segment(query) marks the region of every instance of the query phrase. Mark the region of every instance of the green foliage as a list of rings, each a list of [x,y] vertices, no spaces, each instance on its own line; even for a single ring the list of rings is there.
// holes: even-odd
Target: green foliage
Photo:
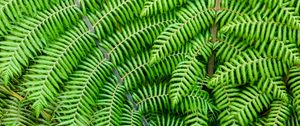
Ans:
[[[294,0],[50,0],[0,0],[0,125],[59,125],[63,125],[136,126],[181,126],[186,125],[203,126],[245,126],[249,125],[268,126],[278,125],[295,126],[300,125],[300,55],[299,51],[300,39],[300,0]]]

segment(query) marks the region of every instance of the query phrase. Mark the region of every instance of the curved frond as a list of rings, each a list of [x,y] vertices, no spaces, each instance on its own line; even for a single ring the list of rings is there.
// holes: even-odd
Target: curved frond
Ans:
[[[213,77],[209,82],[209,86],[215,86],[219,84],[230,84],[228,83],[237,84],[243,84],[249,81],[252,82],[256,80],[260,77],[276,77],[282,75],[287,72],[287,70],[289,66],[289,64],[285,64],[279,60],[275,58],[270,57],[266,56],[260,56],[256,51],[252,51],[250,50],[246,52],[245,52],[230,60],[230,62],[227,62],[220,66],[220,67],[216,72],[216,73]]]
[[[8,29],[9,31],[12,27],[11,25],[22,18],[26,15],[31,15],[31,16],[36,14],[38,10],[44,10],[49,8],[59,0],[37,0],[33,2],[34,1],[26,0],[1,0],[0,3],[0,36],[1,36],[8,33]],[[65,0],[67,4],[69,2],[71,2],[69,0]]]
[[[124,93],[125,95],[125,87],[119,82],[117,77],[113,76],[114,77],[110,78],[108,82],[106,82],[100,92],[101,92],[99,100],[97,101],[97,105],[98,105],[100,109],[96,111],[96,117],[98,117],[94,120],[93,124],[99,126],[111,126],[120,125],[120,119],[122,115],[122,107],[124,106],[125,98],[126,100]]]
[[[53,101],[62,85],[64,80],[68,79],[68,74],[72,73],[73,69],[78,65],[80,61],[90,50],[95,44],[94,37],[86,31],[87,29],[85,25],[82,23],[77,27],[73,28],[73,30],[69,31],[47,47],[43,51],[45,55],[42,55],[36,58],[35,63],[29,69],[28,73],[23,76],[28,80],[22,85],[29,87],[25,91],[30,93],[27,99],[34,102],[32,106],[36,111],[37,116],[41,110],[48,105],[49,102]]]
[[[108,1],[104,6],[103,4],[103,10],[99,12],[100,11],[97,11],[89,16],[89,21],[90,19],[93,29],[94,29],[97,36],[100,40],[108,34],[112,33],[115,26],[119,24],[123,24],[124,26],[125,22],[127,22],[133,19],[134,19],[134,17],[139,15],[144,2],[143,1],[145,0],[110,0],[112,1]]]
[[[276,36],[278,40],[285,41],[290,40],[288,41],[296,43],[299,38],[298,39],[297,34],[299,34],[299,30],[282,22],[275,21],[270,19],[270,20],[262,18],[263,17],[258,15],[254,15],[248,16],[250,15],[246,15],[236,19],[222,27],[220,31],[221,33],[225,33],[227,34],[232,33],[240,37],[245,38],[250,41],[256,40],[265,41],[269,41],[275,39]]]
[[[3,118],[0,119],[0,124],[3,125],[17,125],[22,126],[31,125],[35,125],[36,121],[37,121],[32,114],[27,108],[26,110],[26,106],[27,104],[23,102],[25,101],[20,101],[16,98],[12,98],[10,99],[6,99],[5,102],[7,103],[7,107],[3,109],[4,115],[3,113]]]
[[[300,68],[297,66],[295,66],[291,68],[289,72],[288,78],[289,78],[288,82],[288,86],[290,91],[293,98],[293,102],[294,110],[296,111],[298,120],[300,120]]]
[[[187,6],[179,11],[177,14],[178,18],[180,19],[181,23],[175,23],[168,26],[158,37],[154,42],[154,45],[152,46],[151,53],[151,57],[150,64],[156,63],[169,54],[179,49],[184,44],[189,40],[195,36],[202,30],[206,30],[209,26],[213,24],[213,21],[214,11],[208,8],[207,9],[206,3],[202,0],[201,1],[189,2],[187,2]]]
[[[262,78],[256,83],[258,84],[255,84],[259,90],[260,89],[263,92],[267,94],[272,94],[273,98],[276,99],[280,99],[287,102],[288,100],[289,102],[289,98],[288,94],[289,95],[286,90],[286,86],[281,77],[276,77],[272,78]]]
[[[148,81],[155,80],[159,78],[164,77],[171,74],[172,72],[180,61],[184,60],[185,56],[190,53],[187,50],[183,49],[181,50],[173,53],[163,59],[158,63],[153,65],[149,65],[150,56],[149,51],[144,52],[139,55],[135,56],[137,57],[132,57],[118,67],[118,70],[120,74],[122,82],[124,80],[124,84],[127,90],[130,90],[137,86],[137,84],[139,84],[148,80]]]
[[[213,93],[213,95],[215,99],[216,106],[219,110],[223,110],[229,108],[229,107],[232,103],[233,102],[234,102],[236,96],[238,96],[238,94],[240,91],[240,89],[236,87],[235,87],[232,85],[218,85],[218,86],[214,88]]]
[[[194,112],[196,113],[192,113],[188,115],[184,118],[184,121],[185,125],[194,126],[208,126],[207,120],[208,122],[208,117],[199,112]]]
[[[216,53],[216,57],[218,57],[220,63],[222,63],[230,61],[230,59],[235,57],[248,49],[248,44],[245,44],[245,42],[241,40],[234,37],[228,36],[224,36],[217,44],[218,49]]]
[[[195,83],[196,83],[199,78],[203,78],[204,75],[206,70],[204,64],[203,64],[196,59],[196,57],[190,57],[185,60],[181,62],[177,65],[175,70],[172,72],[172,76],[170,82],[169,90],[168,90],[172,104],[173,109],[178,103],[182,101],[182,100],[190,91],[190,90]]]
[[[184,122],[182,118],[175,115],[167,114],[155,114],[151,115],[151,116],[149,120],[151,121],[149,121],[151,125],[152,126],[184,126]]]
[[[186,3],[188,1],[186,0],[149,0],[147,1],[146,1],[141,12],[140,16],[142,17],[146,16],[155,15],[157,14],[166,12],[173,9],[178,6],[180,6]]]
[[[120,120],[121,120],[121,125],[124,126],[141,126],[143,124],[142,120],[142,116],[140,112],[140,111],[133,110],[135,109],[129,106],[130,105],[125,105],[123,109],[122,108],[123,112],[122,110],[123,113]]]
[[[222,114],[220,114],[221,119],[221,124],[233,125],[235,124],[236,126],[236,121],[241,125],[247,125],[252,122],[258,117],[259,113],[268,108],[271,103],[272,99],[271,96],[260,91],[255,87],[245,87],[247,88],[237,95],[235,99],[229,107],[229,111],[228,115],[222,116]],[[228,110],[225,110],[225,115]]]
[[[292,109],[290,105],[288,103],[281,101],[275,100],[275,102],[274,100],[270,106],[270,110],[268,111],[270,111],[266,117],[266,126],[275,126],[273,125],[281,126],[285,126],[285,125],[292,113],[291,109]]]
[[[166,14],[147,18],[138,20],[131,23],[122,28],[122,31],[117,31],[102,42],[101,41],[100,46],[107,50],[107,54],[110,58],[111,61],[115,64],[119,64],[124,61],[124,60],[130,56],[134,56],[135,55],[143,49],[144,49],[152,44],[154,40],[162,31],[166,27],[170,24],[176,22],[175,18],[174,20],[174,15],[169,13],[170,14]]]
[[[5,83],[7,83],[11,80],[21,76],[23,69],[29,65],[29,60],[37,56],[49,41],[48,40],[56,38],[60,32],[64,31],[64,28],[69,26],[73,23],[77,22],[81,15],[79,9],[75,6],[77,5],[67,2],[59,6],[55,6],[55,7],[47,11],[38,13],[35,17],[27,17],[18,24],[12,31],[10,35],[5,36],[5,40],[0,42],[0,72]]]
[[[60,97],[61,101],[59,106],[60,111],[57,113],[61,116],[55,117],[61,121],[58,125],[83,125],[89,122],[94,110],[93,108],[96,104],[95,100],[100,92],[99,91],[109,74],[111,74],[113,66],[110,62],[103,58],[103,54],[96,48],[79,66],[79,70],[74,71],[70,76],[68,80],[65,84],[66,85],[64,88],[66,91],[62,93]]]

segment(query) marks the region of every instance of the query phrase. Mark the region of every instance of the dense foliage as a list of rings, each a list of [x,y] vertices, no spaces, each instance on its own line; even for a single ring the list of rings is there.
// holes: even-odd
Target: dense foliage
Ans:
[[[244,126],[251,125],[272,126],[277,125],[296,126],[300,125],[300,0],[294,0],[0,0],[0,125],[7,125],[94,125],[105,126],[132,125],[142,126],[155,125],[162,126],[201,125]]]

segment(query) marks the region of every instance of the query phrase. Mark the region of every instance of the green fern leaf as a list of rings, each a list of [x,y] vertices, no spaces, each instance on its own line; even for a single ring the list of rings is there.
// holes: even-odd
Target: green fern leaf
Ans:
[[[100,107],[100,108],[96,113],[96,118],[93,124],[101,126],[105,125],[110,126],[120,125],[120,120],[122,113],[122,108],[125,101],[125,90],[124,85],[120,84],[117,77],[113,76],[104,86],[101,91],[100,97],[97,103]]]
[[[287,71],[289,64],[283,64],[281,61],[271,57],[265,56],[261,56],[255,51],[248,51],[243,53],[235,58],[231,59],[230,62],[227,62],[220,66],[213,78],[209,81],[209,86],[215,86],[219,84],[243,84],[249,81],[252,82],[258,79],[258,77],[276,77],[288,72]]]
[[[297,66],[295,66],[291,68],[289,72],[288,78],[289,78],[288,82],[288,86],[292,96],[293,96],[293,103],[294,109],[296,112],[298,116],[297,117],[299,121],[300,119],[300,115],[299,117],[300,113],[300,95],[299,91],[300,85],[300,68]]]
[[[159,13],[163,13],[173,9],[178,6],[180,6],[186,3],[188,1],[186,0],[168,0],[170,1],[166,0],[149,0],[147,1],[146,1],[140,15],[142,17],[146,16],[155,15]]]
[[[286,92],[286,87],[281,77],[276,77],[274,78],[262,78],[254,85],[257,85],[257,88],[261,90],[261,91],[266,93],[267,94],[272,94],[274,99],[281,99],[285,101],[289,101],[289,97],[287,91]]]
[[[273,20],[269,20],[265,19],[258,15],[258,16],[253,15],[249,16],[250,15],[245,15],[245,16],[237,18],[237,19],[229,23],[221,28],[220,32],[223,33],[228,33],[226,34],[232,33],[240,37],[245,38],[250,41],[255,40],[265,41],[266,42],[275,39],[276,36],[278,40],[285,41],[289,40],[291,42],[297,43],[297,35],[299,32],[297,29],[282,22],[278,22]]]
[[[184,122],[182,118],[175,115],[167,114],[152,114],[149,120],[151,121],[149,121],[151,125],[152,126],[184,126]]]
[[[79,65],[79,70],[75,71],[72,75],[70,75],[69,81],[65,83],[65,90],[60,97],[61,101],[59,106],[61,110],[59,115],[63,115],[56,117],[62,121],[57,125],[81,125],[86,124],[90,121],[89,118],[93,113],[94,109],[92,107],[96,105],[95,99],[96,99],[99,93],[100,88],[106,79],[107,76],[111,73],[113,65],[105,59],[103,57],[100,51],[96,48],[86,59],[88,59]]]
[[[27,17],[19,23],[19,25],[15,27],[10,35],[5,36],[5,40],[0,42],[0,50],[1,48],[0,57],[1,55],[0,62],[1,60],[0,67],[0,72],[6,84],[11,80],[21,76],[23,69],[29,65],[29,60],[32,59],[40,53],[43,48],[48,42],[49,39],[53,39],[58,36],[60,32],[64,31],[64,27],[67,27],[78,20],[80,16],[80,11],[77,9],[75,4],[68,3],[64,3],[60,6],[56,6],[48,11],[38,13],[34,18],[30,17]]]
[[[275,126],[273,125],[281,126],[285,126],[286,123],[288,119],[291,115],[292,114],[291,110],[291,106],[287,103],[282,101],[275,100],[275,102],[274,100],[270,106],[270,111],[266,117],[266,126]]]
[[[91,22],[93,30],[94,29],[97,36],[100,40],[104,37],[106,37],[108,33],[109,34],[113,33],[113,30],[116,24],[123,24],[123,26],[127,22],[131,20],[136,16],[138,16],[141,10],[142,6],[144,0],[114,0],[107,2],[107,4],[103,5],[103,10],[99,12],[99,11],[96,12],[90,15],[89,14],[89,19]]]
[[[235,99],[235,98],[238,94],[240,90],[239,88],[235,87],[232,85],[218,85],[218,86],[214,88],[213,93],[213,95],[215,99],[216,106],[219,110],[223,110],[229,108],[229,107]]]
[[[213,24],[213,20],[214,12],[206,7],[206,3],[205,2],[201,0],[202,1],[195,1],[194,3],[190,2],[187,2],[187,4],[186,8],[181,9],[177,14],[177,15],[181,21],[181,23],[176,23],[172,24],[163,31],[154,42],[154,45],[152,46],[151,53],[151,57],[150,64],[153,64],[159,61],[164,57],[173,52],[179,49],[184,44],[189,40],[195,36],[202,30],[206,30],[209,26]]]
[[[141,50],[152,44],[154,40],[162,31],[165,27],[172,23],[175,23],[174,16],[174,15],[169,13],[167,14],[161,15],[153,17],[143,19],[135,21],[124,27],[123,27],[121,32],[117,31],[105,40],[104,41],[100,43],[100,46],[107,50],[107,54],[110,58],[111,61],[115,64],[119,64],[124,61],[124,60],[130,56],[133,56]]]
[[[205,69],[204,64],[203,64],[196,59],[196,57],[189,57],[191,58],[187,58],[187,60],[180,62],[176,68],[172,73],[172,77],[170,81],[169,91],[171,102],[172,100],[172,107],[174,108],[178,103],[182,101],[183,97],[185,97],[189,92],[191,88],[197,81],[199,77],[203,77],[205,73]]]
[[[190,114],[185,117],[184,120],[185,125],[196,126],[208,126],[207,120],[208,122],[208,117],[199,112],[195,112],[195,113]]]
[[[123,109],[123,113],[121,117],[121,125],[124,126],[141,126],[143,124],[142,121],[142,116],[140,112],[135,110],[135,109],[129,106],[130,105],[125,105]]]
[[[32,107],[36,110],[37,116],[43,108],[47,106],[49,102],[53,101],[57,95],[59,90],[63,84],[63,80],[65,80],[68,78],[68,74],[72,73],[73,69],[77,66],[80,61],[90,50],[95,45],[94,38],[90,33],[86,32],[87,28],[82,22],[80,25],[72,30],[68,32],[56,41],[51,44],[46,48],[43,51],[45,55],[40,56],[35,60],[36,64],[32,65],[29,69],[28,73],[24,76],[27,80],[23,85],[29,88],[23,90],[30,93],[27,99],[34,102]]]

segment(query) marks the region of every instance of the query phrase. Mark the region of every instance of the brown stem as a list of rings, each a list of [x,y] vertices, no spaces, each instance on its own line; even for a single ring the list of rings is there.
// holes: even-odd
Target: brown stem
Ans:
[[[214,73],[215,63],[215,52],[213,52],[209,59],[208,64],[208,76],[211,77],[212,77],[213,73]],[[213,25],[212,29],[211,30],[212,38],[211,42],[216,42],[219,40],[217,39],[218,27],[217,23],[216,21]],[[215,1],[216,3],[214,10],[218,11],[219,10],[221,9],[220,4],[221,4],[221,0],[217,0]]]

